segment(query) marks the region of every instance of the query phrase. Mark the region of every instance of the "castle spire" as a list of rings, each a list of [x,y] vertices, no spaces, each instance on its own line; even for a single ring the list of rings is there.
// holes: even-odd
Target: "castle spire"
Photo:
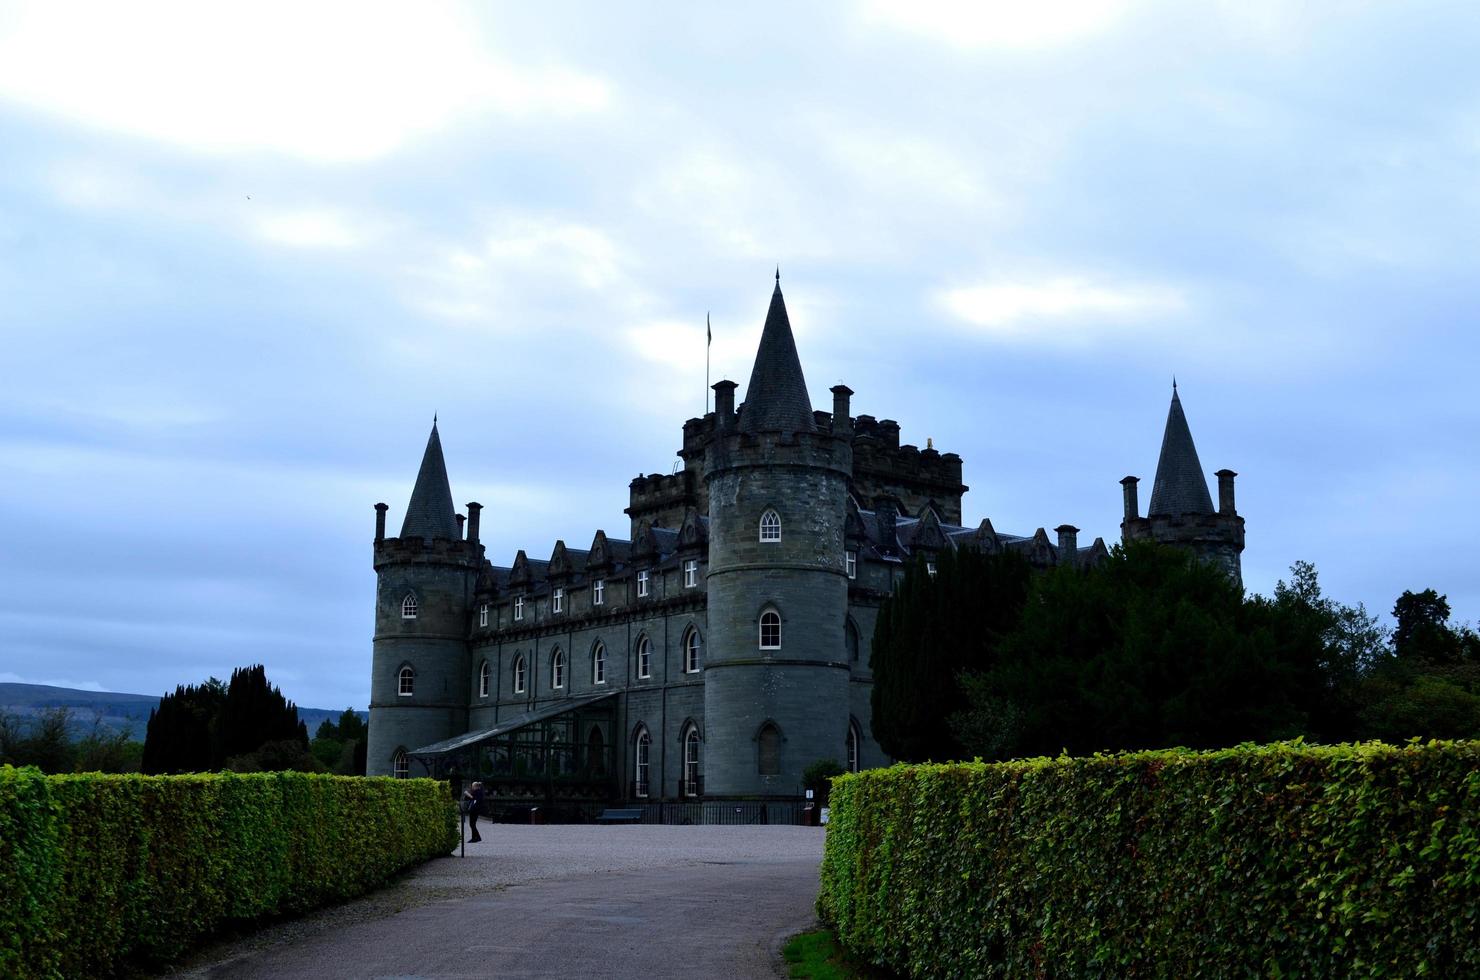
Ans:
[[[455,540],[460,537],[436,421],[435,419],[412,493],[401,531],[401,537],[443,538]]]
[[[781,431],[816,431],[811,404],[779,282],[779,267],[777,279],[739,420],[741,432]]]
[[[1204,475],[1174,381],[1174,388],[1150,502],[1148,515],[1180,516],[1184,514],[1213,514],[1214,510]]]

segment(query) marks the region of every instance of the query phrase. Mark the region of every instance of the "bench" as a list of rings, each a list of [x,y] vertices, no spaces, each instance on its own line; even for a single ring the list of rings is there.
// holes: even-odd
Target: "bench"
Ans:
[[[597,824],[634,824],[640,822],[643,812],[641,808],[606,808],[596,819]]]

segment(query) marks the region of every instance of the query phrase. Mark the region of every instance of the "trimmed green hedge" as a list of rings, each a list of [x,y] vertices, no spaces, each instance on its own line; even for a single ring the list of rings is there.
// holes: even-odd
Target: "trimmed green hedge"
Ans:
[[[834,784],[817,911],[850,950],[872,963],[916,977],[1067,976],[1480,976],[1480,741],[1393,746],[1375,743],[1319,747],[1288,743],[1206,752],[1176,750],[1000,763],[902,766],[841,777]]]
[[[0,976],[25,978],[107,976],[127,962],[164,963],[225,924],[296,912],[363,893],[418,862],[451,852],[458,840],[457,815],[445,784],[430,781],[279,773],[154,776],[88,774],[47,776],[35,769],[0,768]]]

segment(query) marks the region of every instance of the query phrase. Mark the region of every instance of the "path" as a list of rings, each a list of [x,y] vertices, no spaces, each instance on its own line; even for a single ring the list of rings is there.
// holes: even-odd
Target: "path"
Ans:
[[[375,895],[207,951],[174,976],[228,980],[327,978],[718,977],[733,980],[777,977],[776,953],[780,940],[812,923],[823,831],[796,827],[528,827],[503,825],[486,828],[483,843],[468,846],[468,857],[437,860]]]

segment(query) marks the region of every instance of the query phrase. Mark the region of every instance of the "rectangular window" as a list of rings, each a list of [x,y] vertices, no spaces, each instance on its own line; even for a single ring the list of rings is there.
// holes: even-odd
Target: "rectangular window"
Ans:
[[[683,567],[684,579],[684,588],[696,587],[697,583],[697,570],[698,562],[694,559],[685,560]]]
[[[563,611],[564,588],[557,587],[553,589],[551,603],[551,609],[552,613],[559,613]]]
[[[592,584],[592,602],[593,606],[600,606],[604,605],[604,579],[595,579]]]
[[[926,562],[926,568],[927,574],[932,578],[936,577],[937,570],[934,562]]]
[[[521,595],[514,598],[513,617],[514,621],[522,621],[524,617],[525,597]]]
[[[479,614],[479,623],[480,627],[487,627],[489,623],[489,604],[484,603],[480,605]]]
[[[639,598],[648,597],[650,590],[650,574],[648,570],[643,570],[638,573],[637,582],[637,593]]]
[[[847,578],[851,580],[856,579],[857,567],[857,552],[849,550],[845,552],[845,567]]]

